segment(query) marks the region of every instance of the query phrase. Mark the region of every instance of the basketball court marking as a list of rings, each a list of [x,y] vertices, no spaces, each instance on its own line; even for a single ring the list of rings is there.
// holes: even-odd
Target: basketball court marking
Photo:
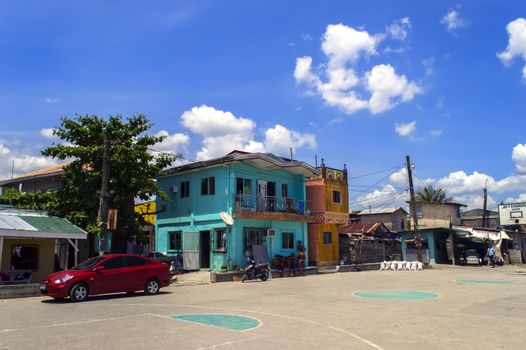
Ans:
[[[364,291],[354,292],[353,295],[359,297],[376,299],[393,300],[409,300],[432,299],[440,297],[438,294],[427,292],[407,290],[389,290],[387,291]]]

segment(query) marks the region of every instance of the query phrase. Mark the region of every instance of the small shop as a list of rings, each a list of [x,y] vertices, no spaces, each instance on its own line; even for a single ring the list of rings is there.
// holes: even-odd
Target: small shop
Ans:
[[[63,218],[51,216],[41,212],[13,209],[2,209],[0,213],[0,284],[37,283],[47,275],[57,270],[66,269],[80,262],[78,254],[81,241],[86,243],[87,233]],[[72,249],[60,249],[64,246]]]

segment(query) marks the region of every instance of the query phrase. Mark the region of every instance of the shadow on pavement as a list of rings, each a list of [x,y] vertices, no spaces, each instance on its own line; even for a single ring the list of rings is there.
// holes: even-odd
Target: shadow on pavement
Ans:
[[[156,296],[172,294],[174,292],[160,291],[155,295],[148,295],[143,292],[137,292],[132,294],[127,293],[107,294],[103,295],[89,296],[86,301],[80,303],[99,301],[104,300],[110,300],[126,298],[133,298],[146,296],[151,297],[156,297]],[[70,298],[64,299],[55,299],[49,298],[51,299],[46,299],[41,301],[41,303],[50,304],[74,304],[68,299]]]

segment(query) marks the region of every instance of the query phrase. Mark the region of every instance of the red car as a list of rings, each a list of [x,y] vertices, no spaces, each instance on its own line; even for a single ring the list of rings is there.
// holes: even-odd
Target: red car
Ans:
[[[86,300],[89,295],[123,292],[131,293],[142,289],[147,294],[157,294],[161,287],[169,286],[170,278],[168,265],[141,256],[125,254],[114,254],[94,257],[87,260],[70,270],[65,270],[48,275],[40,285],[41,294],[58,299],[62,299],[69,296],[71,301],[78,302]]]

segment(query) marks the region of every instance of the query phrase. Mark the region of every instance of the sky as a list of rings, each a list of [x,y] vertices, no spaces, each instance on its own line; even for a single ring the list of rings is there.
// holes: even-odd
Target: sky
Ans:
[[[481,207],[483,188],[488,185],[488,207],[493,210],[501,202],[526,201],[526,120],[524,113],[526,101],[526,1],[504,1],[350,1],[255,2],[243,1],[0,1],[0,178],[10,178],[14,159],[14,175],[56,164],[56,160],[42,157],[39,150],[59,141],[51,134],[62,118],[86,113],[100,116],[146,114],[154,124],[151,133],[167,136],[155,149],[182,153],[181,163],[219,157],[235,149],[288,156],[293,148],[293,157],[315,165],[315,157],[330,167],[342,168],[345,163],[349,172],[350,205],[352,209],[404,206],[407,199],[407,177],[404,170],[406,154],[412,158],[416,189],[429,184],[445,189],[450,196],[471,208]]]

